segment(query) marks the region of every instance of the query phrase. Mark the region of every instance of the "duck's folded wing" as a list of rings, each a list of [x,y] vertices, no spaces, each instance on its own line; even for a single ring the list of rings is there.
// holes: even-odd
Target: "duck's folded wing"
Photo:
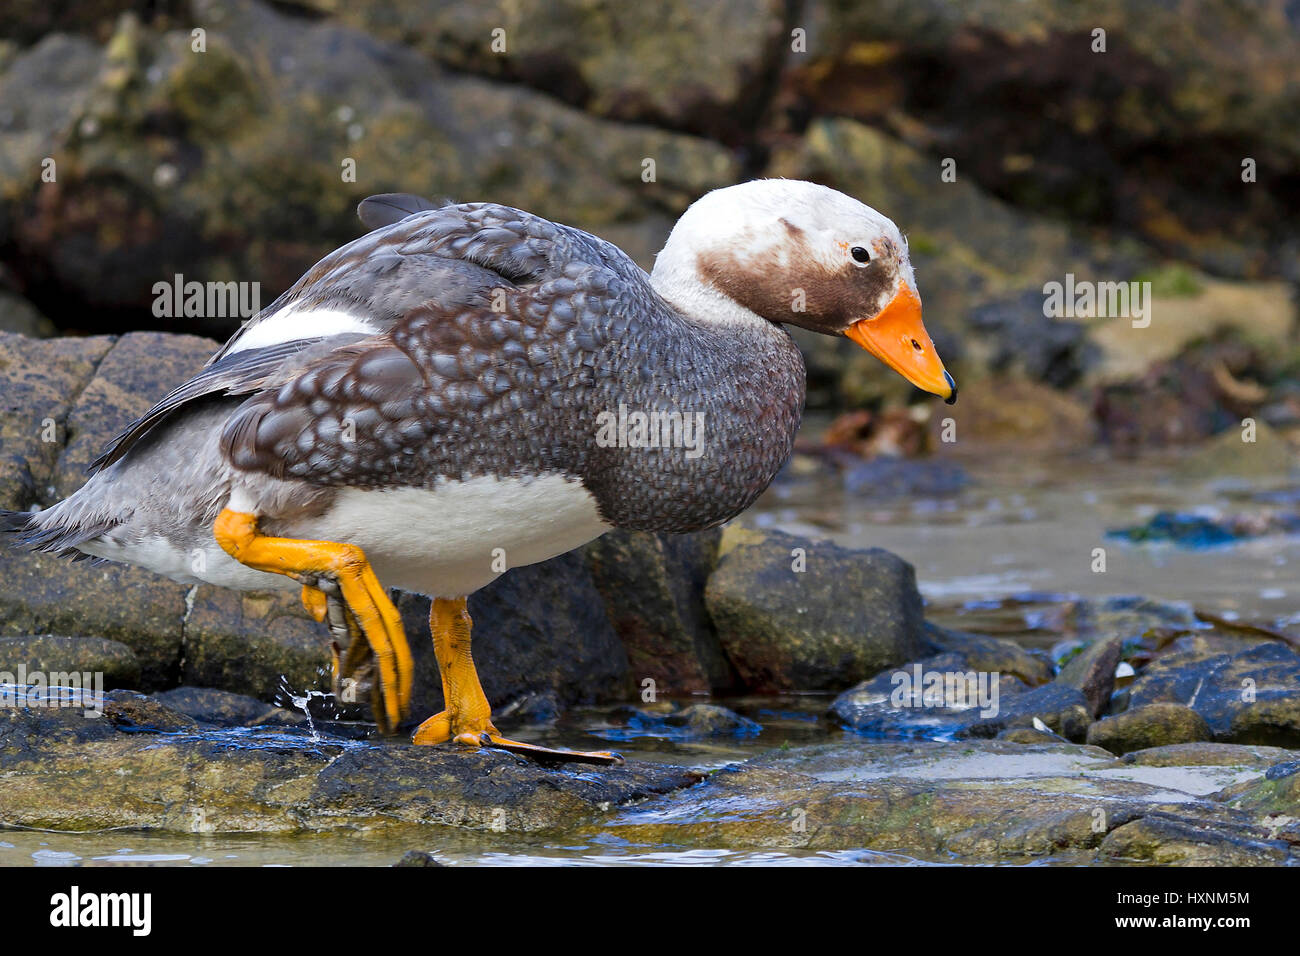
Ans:
[[[248,395],[292,379],[303,370],[340,347],[365,338],[361,333],[298,340],[236,352],[204,368],[194,377],[172,391],[110,443],[88,469],[92,473],[108,466],[120,459],[148,432],[181,407],[202,398],[215,395],[230,396]]]
[[[600,311],[596,299],[609,295],[608,319],[617,298],[655,298],[644,273],[618,248],[593,236],[510,207],[489,203],[442,205],[403,194],[376,196],[362,204],[362,220],[378,228],[322,258],[297,283],[239,330],[196,377],[173,391],[111,444],[92,465],[92,471],[112,464],[179,408],[210,395],[251,396],[292,388],[302,378],[306,397],[316,383],[347,381],[357,393],[310,394],[320,408],[374,395],[377,410],[385,406],[404,433],[413,435],[419,428],[396,403],[412,398],[397,393],[422,386],[427,402],[440,400],[429,377],[455,366],[469,372],[448,386],[454,408],[422,407],[414,413],[453,424],[457,415],[475,414],[476,402],[499,399],[505,384],[500,369],[481,382],[463,356],[476,354],[492,365],[507,337],[493,317],[506,321],[501,304],[508,299],[515,326],[521,329],[540,314],[543,321],[569,323]],[[284,439],[292,433],[297,443],[312,427],[299,408],[273,408],[259,399],[245,404],[265,414],[256,426],[247,415],[227,429],[229,453],[246,467],[328,481],[324,450],[331,436],[321,436],[322,450],[304,454],[311,462],[275,461],[275,448],[288,454]],[[549,330],[559,344],[566,340],[590,348],[594,327]],[[410,330],[412,316],[420,316],[423,339],[394,342],[395,331]],[[377,422],[374,438],[381,445],[395,441],[391,429]],[[513,389],[510,401],[528,401],[523,390]],[[569,295],[579,295],[586,308],[575,309]],[[360,408],[363,419],[370,420],[372,411]]]
[[[247,399],[228,419],[221,438],[222,453],[239,470],[327,485],[379,486],[405,482],[401,474],[415,461],[407,456],[426,446],[435,433],[447,427],[445,399],[430,393],[427,377],[407,352],[393,345],[373,341],[342,349],[278,389],[264,391]],[[466,390],[474,387],[463,375],[456,375]],[[440,390],[445,396],[451,375]]]
[[[366,225],[378,224],[372,231],[322,258],[270,306],[244,324],[214,356],[213,363],[234,352],[328,331],[380,334],[390,330],[412,310],[430,301],[447,308],[491,308],[498,291],[534,285],[583,269],[597,269],[649,295],[648,276],[617,247],[594,236],[511,207],[488,202],[445,205],[405,194],[387,194],[364,200],[358,211]]]

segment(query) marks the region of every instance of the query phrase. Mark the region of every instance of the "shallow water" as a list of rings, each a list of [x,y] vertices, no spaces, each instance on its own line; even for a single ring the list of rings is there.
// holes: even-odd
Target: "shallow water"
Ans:
[[[959,626],[985,621],[1032,639],[1033,621],[1028,612],[1006,615],[999,599],[1024,597],[1026,606],[1050,604],[1054,596],[1135,594],[1194,603],[1196,608],[1233,619],[1260,621],[1300,634],[1300,535],[1271,535],[1220,547],[1193,549],[1162,542],[1134,544],[1108,536],[1106,531],[1143,524],[1161,510],[1216,515],[1298,508],[1275,503],[1295,495],[1297,484],[1284,475],[1214,481],[1175,477],[1183,456],[1176,453],[1134,461],[1116,461],[1099,453],[1085,457],[1037,457],[1029,455],[963,462],[972,483],[953,496],[874,500],[841,492],[833,480],[812,480],[775,486],[744,520],[752,525],[826,537],[851,547],[883,547],[914,563],[928,614],[940,624]],[[1106,551],[1106,572],[1092,571],[1095,547]]]
[[[838,481],[826,476],[775,485],[744,523],[831,538],[853,547],[885,547],[915,564],[929,619],[945,625],[994,633],[1043,649],[1060,639],[1052,612],[1074,595],[1136,594],[1191,603],[1201,610],[1268,624],[1293,634],[1300,634],[1300,537],[1271,536],[1202,551],[1161,544],[1132,545],[1106,536],[1106,530],[1140,524],[1159,510],[1230,512],[1263,508],[1261,495],[1292,487],[1283,475],[1246,483],[1175,479],[1176,456],[1139,462],[1030,458],[962,462],[973,482],[955,496],[874,500],[841,492]],[[0,865],[77,866],[199,866],[390,865],[410,849],[429,851],[446,864],[517,865],[941,865],[953,862],[857,849],[836,852],[793,850],[734,851],[633,845],[611,836],[573,843],[550,836],[405,826],[382,830],[300,835],[170,834],[119,831],[79,834],[0,830]],[[635,758],[712,770],[774,748],[845,739],[851,736],[822,720],[831,695],[735,698],[721,702],[762,725],[762,732],[687,741],[628,730],[605,709],[577,710],[550,729],[502,727],[522,739],[572,748],[615,749]],[[1236,778],[1217,770],[1221,777],[1188,778],[1177,790],[1205,793]],[[1090,567],[1095,547],[1106,548],[1107,571],[1095,574]],[[1133,770],[1131,780],[1155,773],[1151,783],[1178,779],[1169,772]],[[1034,861],[1031,865],[1066,864],[1080,860],[1061,857]]]
[[[429,851],[441,864],[502,866],[547,865],[599,866],[604,865],[688,866],[743,865],[937,865],[902,855],[864,850],[824,851],[731,851],[719,849],[660,849],[621,845],[616,841],[575,845],[481,831],[440,830],[436,835],[412,827],[380,831],[278,836],[254,835],[182,835],[145,833],[43,834],[0,832],[0,866],[321,866],[388,866],[413,849]]]

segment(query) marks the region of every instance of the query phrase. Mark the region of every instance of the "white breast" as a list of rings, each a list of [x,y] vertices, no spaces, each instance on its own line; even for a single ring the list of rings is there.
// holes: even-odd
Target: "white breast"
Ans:
[[[471,594],[510,568],[531,564],[562,554],[599,536],[613,527],[600,519],[594,498],[579,481],[552,476],[528,479],[477,478],[466,481],[441,481],[433,491],[411,488],[380,490],[342,489],[326,514],[277,530],[286,536],[354,544],[364,551],[382,584],[436,597],[456,597]]]

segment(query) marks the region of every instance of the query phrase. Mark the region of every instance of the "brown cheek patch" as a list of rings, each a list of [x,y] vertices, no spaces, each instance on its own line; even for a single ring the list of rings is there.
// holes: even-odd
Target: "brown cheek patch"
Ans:
[[[882,299],[893,287],[897,269],[892,259],[878,258],[863,268],[848,258],[840,268],[829,269],[816,261],[801,230],[782,219],[794,248],[789,253],[789,262],[807,264],[803,272],[782,267],[776,255],[742,257],[728,249],[702,254],[698,260],[698,271],[703,280],[758,315],[775,322],[785,322],[829,334],[840,333],[858,319],[874,314],[884,305]],[[804,311],[794,311],[796,289],[803,290]]]

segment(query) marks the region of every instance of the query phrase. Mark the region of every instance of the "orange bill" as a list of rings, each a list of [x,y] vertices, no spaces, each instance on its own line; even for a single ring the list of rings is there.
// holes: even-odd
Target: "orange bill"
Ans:
[[[879,314],[871,318],[858,320],[845,331],[846,336],[875,356],[920,389],[942,397],[949,404],[956,402],[957,388],[954,379],[946,370],[923,324],[920,300],[906,283],[902,283],[896,295]]]

